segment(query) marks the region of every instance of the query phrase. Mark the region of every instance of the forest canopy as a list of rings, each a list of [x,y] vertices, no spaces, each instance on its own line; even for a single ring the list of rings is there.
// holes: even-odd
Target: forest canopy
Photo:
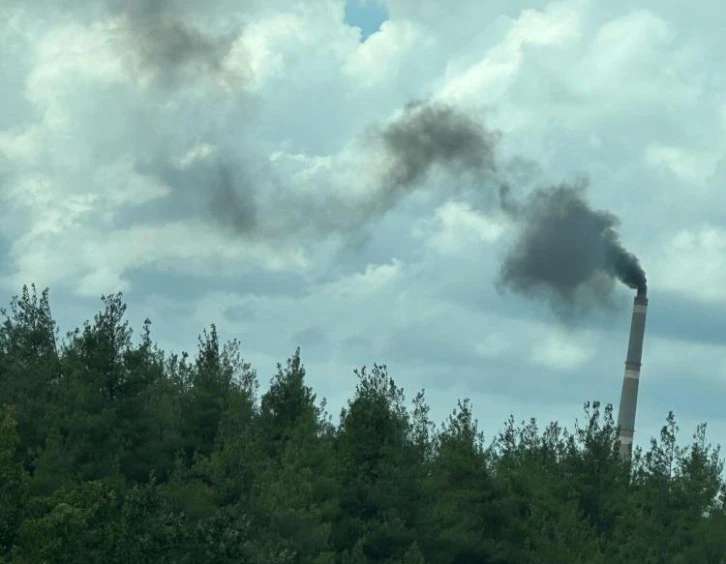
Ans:
[[[0,563],[163,563],[358,564],[372,562],[404,564],[527,563],[724,563],[726,558],[723,464],[719,449],[707,443],[705,423],[697,428],[689,445],[681,447],[675,416],[668,412],[660,435],[626,462],[618,454],[612,406],[586,402],[583,422],[570,430],[555,422],[542,427],[534,420],[518,423],[511,418],[498,430],[480,430],[470,402],[463,398],[442,425],[432,423],[423,390],[408,399],[382,364],[356,370],[357,384],[336,423],[308,383],[299,348],[261,389],[255,369],[244,359],[239,341],[221,343],[214,324],[202,332],[195,356],[164,352],[153,342],[148,319],[135,339],[125,317],[126,306],[121,294],[106,296],[95,318],[61,338],[51,312],[48,292],[25,287],[3,312],[0,328]]]

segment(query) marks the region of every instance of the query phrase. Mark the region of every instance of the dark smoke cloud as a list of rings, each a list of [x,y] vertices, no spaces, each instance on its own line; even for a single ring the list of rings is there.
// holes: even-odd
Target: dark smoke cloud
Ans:
[[[150,160],[136,163],[135,169],[140,173],[159,180],[171,189],[171,193],[166,197],[146,207],[145,211],[150,221],[163,217],[168,220],[180,220],[199,214],[200,210],[204,210],[209,219],[235,235],[252,235],[259,229],[258,218],[258,210],[254,192],[238,165],[230,164],[234,161],[223,155],[213,155],[195,161],[183,167],[164,160]],[[139,210],[135,210],[135,221],[142,219]]]
[[[367,194],[351,198],[338,194],[317,198],[313,195],[307,200],[288,205],[285,211],[288,229],[296,234],[304,232],[322,235],[332,232],[345,234],[347,244],[359,245],[366,235],[360,231],[374,220],[386,214],[404,197],[422,188],[424,179],[437,167],[482,173],[494,170],[494,149],[499,138],[498,134],[490,132],[474,119],[447,106],[414,101],[405,106],[401,115],[385,126],[369,130],[362,150],[382,149],[386,157],[383,172],[370,187]],[[277,221],[276,231],[281,233],[284,229]]]
[[[143,63],[165,73],[185,65],[189,65],[211,71],[219,71],[221,60],[229,47],[224,41],[206,36],[200,31],[181,21],[171,19],[166,21],[161,20],[152,25],[141,27],[137,32],[138,46],[143,56]]]
[[[381,133],[381,137],[393,160],[388,182],[394,187],[408,189],[414,184],[422,180],[434,166],[441,165],[471,170],[494,170],[494,151],[500,135],[487,130],[476,120],[443,104],[427,104],[417,101],[407,105],[402,116],[387,127]]]
[[[589,290],[589,296],[601,294],[609,289],[606,281],[616,279],[633,289],[646,289],[645,273],[636,257],[622,246],[616,229],[619,223],[617,217],[606,211],[593,209],[586,199],[586,181],[535,190],[523,203],[514,203],[508,190],[503,190],[504,208],[521,226],[518,236],[503,263],[498,283],[524,295],[541,295],[560,305],[574,304],[583,290]]]
[[[426,176],[434,165],[443,165],[454,170],[496,173],[494,179],[499,183],[498,200],[500,207],[519,227],[518,235],[502,265],[498,286],[529,296],[540,296],[550,300],[557,311],[564,312],[577,304],[578,300],[591,299],[604,303],[616,279],[633,289],[646,290],[646,276],[637,258],[622,246],[617,231],[619,222],[616,216],[606,211],[592,209],[586,198],[586,181],[536,189],[527,197],[520,200],[510,184],[532,175],[538,166],[521,158],[513,159],[504,167],[495,167],[495,152],[499,134],[488,130],[470,116],[448,106],[416,103],[407,107],[402,118],[384,130],[382,137],[394,163],[389,180],[394,189],[400,187],[410,190]]]
[[[129,19],[132,36],[130,48],[136,51],[140,56],[143,68],[152,72],[160,83],[167,85],[174,84],[184,76],[193,76],[193,73],[212,74],[220,72],[223,59],[229,52],[233,42],[238,33],[232,32],[221,35],[212,35],[201,29],[193,22],[191,17],[184,18],[177,6],[170,0],[109,0],[108,7],[112,14],[125,16]]]
[[[168,156],[137,163],[136,168],[139,173],[156,178],[172,189],[170,195],[146,207],[148,214],[160,214],[168,219],[181,219],[204,209],[218,225],[240,236],[278,240],[307,237],[318,238],[334,233],[343,235],[347,244],[360,242],[365,227],[391,209],[406,195],[421,188],[421,182],[436,166],[479,172],[492,171],[494,166],[494,148],[500,136],[487,130],[475,120],[446,106],[417,103],[408,104],[401,115],[387,126],[369,132],[367,140],[373,147],[361,147],[364,152],[371,148],[383,148],[387,156],[386,168],[367,193],[354,197],[336,190],[306,191],[305,195],[298,196],[279,182],[274,170],[265,168],[264,159],[252,159],[219,150],[180,167]],[[249,181],[248,176],[264,180],[264,186]],[[155,205],[162,209],[150,209]]]
[[[361,147],[363,152],[372,148],[383,148],[387,156],[384,173],[369,187],[368,192],[357,197],[351,197],[337,190],[308,193],[301,197],[292,196],[269,169],[262,173],[267,183],[262,200],[275,210],[251,228],[243,205],[252,205],[248,197],[241,200],[239,183],[225,183],[212,194],[212,207],[226,226],[238,226],[237,231],[243,234],[275,239],[295,237],[323,237],[331,233],[342,234],[347,244],[358,245],[365,236],[362,230],[373,221],[386,214],[405,196],[422,188],[422,181],[436,166],[482,173],[493,171],[494,164],[494,148],[499,138],[498,134],[490,132],[475,120],[446,106],[414,102],[407,105],[400,116],[384,127],[369,131],[367,138],[369,145]],[[235,210],[233,215],[237,220],[229,217],[231,210]]]
[[[120,47],[124,55],[129,52],[137,54],[141,64],[140,69],[129,65],[129,74],[143,70],[153,74],[157,84],[164,86],[177,86],[182,79],[199,79],[221,72],[222,63],[241,31],[232,17],[224,18],[226,29],[221,33],[212,33],[201,25],[200,14],[210,15],[215,6],[206,7],[203,2],[194,2],[190,0],[1,0],[0,6],[12,5],[16,13],[22,13],[32,18],[41,18],[50,21],[67,18],[71,13],[75,20],[88,24],[110,17],[124,17],[128,19],[130,36],[129,41]],[[245,2],[240,2],[240,8],[244,10]]]
[[[378,186],[373,187],[368,198],[350,204],[331,202],[326,207],[337,212],[320,219],[320,228],[324,231],[337,226],[343,229],[360,228],[389,211],[405,196],[421,188],[426,177],[437,167],[479,173],[491,172],[494,167],[494,150],[499,138],[498,134],[487,130],[476,120],[443,104],[428,104],[414,100],[405,106],[401,115],[384,127],[371,130],[367,140],[372,145],[382,148],[386,155],[386,168]]]
[[[472,173],[480,188],[495,188],[484,191],[515,224],[517,235],[503,261],[497,284],[502,289],[548,300],[558,313],[577,313],[582,305],[606,304],[617,279],[631,288],[646,289],[645,274],[636,257],[623,248],[617,232],[619,220],[610,212],[593,209],[586,199],[586,181],[536,188],[541,172],[536,164],[520,158],[498,164],[495,151],[500,135],[487,129],[471,116],[445,105],[416,102],[407,106],[398,119],[374,132],[368,141],[385,150],[387,167],[376,185],[363,195],[350,198],[337,192],[307,191],[305,196],[292,196],[288,190],[268,178],[273,172],[266,170],[252,176],[268,179],[264,189],[247,181],[241,170],[253,164],[248,160],[244,165],[232,154],[219,153],[199,159],[184,167],[155,164],[140,172],[157,176],[173,189],[172,197],[166,199],[170,209],[177,205],[198,210],[202,206],[225,228],[241,236],[283,239],[341,233],[354,241],[363,227],[393,208],[400,199],[422,187],[427,176],[438,166],[458,173]]]
[[[219,164],[217,168],[216,182],[210,186],[210,210],[224,225],[238,233],[252,233],[257,227],[257,213],[256,204],[250,191],[246,190],[243,182],[236,182],[231,169],[224,164]]]

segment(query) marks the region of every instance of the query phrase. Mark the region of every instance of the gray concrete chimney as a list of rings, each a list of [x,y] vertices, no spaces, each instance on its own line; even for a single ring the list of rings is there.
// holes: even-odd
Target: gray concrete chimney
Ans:
[[[641,363],[648,301],[645,289],[639,289],[634,302],[628,348],[617,423],[620,454],[626,459],[630,459],[632,451]]]

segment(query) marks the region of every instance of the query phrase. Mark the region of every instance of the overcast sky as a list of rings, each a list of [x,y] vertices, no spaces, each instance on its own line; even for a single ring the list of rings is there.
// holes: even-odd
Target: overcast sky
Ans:
[[[714,2],[652,2],[569,0],[563,2],[402,0],[219,0],[164,0],[150,8],[141,0],[5,0],[0,5],[0,303],[7,304],[25,283],[51,288],[51,307],[65,332],[93,316],[102,294],[124,291],[134,328],[151,317],[155,338],[164,349],[193,351],[202,328],[216,322],[223,339],[238,338],[264,383],[299,344],[313,389],[328,399],[334,418],[355,385],[353,368],[383,362],[409,398],[425,387],[435,418],[441,421],[463,396],[471,398],[483,431],[491,438],[509,414],[572,425],[588,399],[618,404],[634,291],[619,284],[606,303],[566,321],[545,302],[497,287],[502,260],[512,246],[517,229],[501,210],[485,203],[477,179],[448,166],[433,166],[393,196],[381,186],[392,165],[381,132],[399,120],[412,100],[435,101],[496,131],[499,163],[517,163],[511,181],[521,197],[536,187],[588,178],[587,199],[593,207],[619,216],[621,243],[639,258],[648,275],[650,303],[635,438],[641,445],[658,431],[668,411],[674,410],[687,437],[705,420],[713,442],[726,442],[726,192],[726,82],[723,68],[725,8]]]

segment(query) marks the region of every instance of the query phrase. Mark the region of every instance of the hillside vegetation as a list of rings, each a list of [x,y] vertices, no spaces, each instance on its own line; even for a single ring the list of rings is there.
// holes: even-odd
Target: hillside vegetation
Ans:
[[[164,353],[152,342],[148,320],[133,339],[121,295],[105,297],[96,317],[60,340],[50,309],[47,293],[25,288],[5,312],[0,329],[0,563],[161,563],[358,564],[373,562],[405,564],[528,563],[726,563],[726,520],[720,451],[706,443],[705,425],[698,428],[689,447],[678,447],[676,420],[669,413],[660,435],[646,451],[636,450],[631,466],[618,458],[611,407],[586,403],[583,423],[569,430],[555,423],[540,429],[535,421],[519,424],[510,419],[501,430],[479,430],[469,402],[462,400],[440,427],[432,424],[423,391],[408,400],[382,365],[358,369],[356,387],[336,424],[308,385],[298,349],[262,391],[254,369],[243,360],[238,341],[220,344],[214,325],[203,331],[195,357]]]

